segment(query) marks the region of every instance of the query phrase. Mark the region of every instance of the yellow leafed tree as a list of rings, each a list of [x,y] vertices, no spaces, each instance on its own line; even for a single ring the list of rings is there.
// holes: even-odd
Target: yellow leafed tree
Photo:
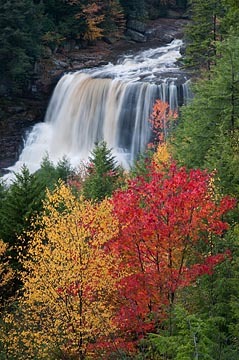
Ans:
[[[100,13],[102,7],[94,2],[92,4],[88,4],[84,6],[82,6],[82,12],[75,17],[80,18],[84,18],[86,23],[87,27],[83,36],[85,40],[88,40],[93,41],[102,38],[103,34],[103,30],[99,25],[103,22],[104,18],[104,15]]]
[[[48,199],[45,203],[43,215],[34,226],[35,230],[29,234],[32,240],[27,258],[23,259],[23,264],[26,271],[23,277],[23,295],[19,301],[19,310],[14,319],[12,315],[5,318],[7,325],[18,320],[18,326],[9,333],[9,354],[19,354],[17,359],[33,359],[35,355],[39,359],[78,359],[82,360],[94,355],[98,342],[106,339],[113,333],[114,329],[112,322],[114,311],[114,294],[115,284],[119,279],[116,269],[115,261],[107,251],[105,245],[107,241],[117,234],[118,225],[112,214],[111,204],[106,200],[98,204],[76,199],[67,186],[61,184],[53,194],[48,193]]]
[[[157,148],[155,153],[153,155],[153,160],[160,168],[161,169],[163,168],[161,167],[169,163],[171,159],[171,156],[169,150],[169,146],[166,142],[162,144],[159,144]]]

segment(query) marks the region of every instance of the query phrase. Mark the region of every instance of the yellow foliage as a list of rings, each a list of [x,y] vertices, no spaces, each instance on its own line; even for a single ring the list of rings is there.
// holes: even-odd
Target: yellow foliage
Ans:
[[[166,143],[162,143],[164,144],[159,144],[156,151],[153,155],[153,160],[157,165],[161,167],[166,164],[168,164],[171,158],[171,156],[169,150],[169,145]]]
[[[79,0],[65,0],[70,5],[78,6],[80,11],[75,15],[76,19],[83,19],[85,28],[79,36],[86,40],[93,41],[99,39],[103,37],[105,30],[110,36],[121,37],[125,29],[125,17],[123,9],[118,0],[109,0],[106,2],[89,0],[86,5]]]
[[[103,34],[103,29],[99,28],[98,25],[103,21],[104,17],[104,15],[100,15],[94,18],[89,18],[86,20],[87,24],[87,30],[84,35],[84,39],[87,40],[94,41],[94,40],[102,38]]]
[[[220,190],[217,184],[220,183],[220,178],[217,177],[217,175],[216,170],[212,172],[211,175],[208,186],[208,192],[211,198],[216,201],[220,200],[222,195]]]
[[[82,6],[82,12],[77,15],[77,18],[84,18],[86,22],[87,26],[87,28],[83,36],[85,40],[88,40],[93,41],[99,39],[103,36],[103,29],[98,26],[103,22],[104,18],[104,15],[99,13],[101,9],[101,7],[94,2],[91,4],[89,4],[85,6]]]
[[[61,354],[76,354],[78,359],[83,359],[91,354],[97,339],[109,336],[115,330],[112,321],[114,310],[114,294],[115,284],[119,279],[116,269],[115,261],[105,248],[105,243],[118,233],[118,224],[112,214],[111,204],[106,200],[99,204],[94,204],[90,202],[76,199],[67,186],[60,184],[59,188],[52,194],[48,193],[48,199],[44,204],[44,213],[37,223],[33,224],[34,230],[28,234],[32,240],[30,246],[28,255],[23,261],[23,265],[26,270],[22,278],[24,294],[19,301],[19,311],[14,320],[10,315],[5,318],[6,323],[13,325],[16,321],[18,325],[9,332],[8,339],[9,354],[19,354],[18,359],[32,359],[36,353],[39,359],[49,359],[55,351]]]

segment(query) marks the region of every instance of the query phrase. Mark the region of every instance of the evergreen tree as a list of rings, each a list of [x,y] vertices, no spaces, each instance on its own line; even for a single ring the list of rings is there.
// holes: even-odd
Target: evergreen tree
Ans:
[[[76,16],[81,10],[80,4],[76,1],[48,0],[43,0],[45,17],[44,22],[44,31],[45,33],[43,38],[46,43],[52,44],[56,45],[58,38],[62,42],[66,39],[74,39],[78,37],[80,33],[84,30],[84,22]]]
[[[229,297],[226,298],[229,299],[229,307],[226,308],[229,310],[231,317],[230,321],[228,321],[229,336],[231,348],[231,353],[232,351],[235,356],[230,357],[233,359],[239,357],[239,300],[238,302],[239,296],[239,288],[238,284],[239,272],[239,249],[238,245],[239,231],[239,227],[238,222],[234,227],[231,235],[233,239],[235,244],[237,244],[237,247],[235,247],[232,262],[232,270],[233,270],[229,285],[230,285],[231,292]],[[230,359],[228,356],[228,360]]]
[[[220,20],[223,15],[224,11],[222,4],[222,0],[191,0],[189,4],[190,4],[191,21],[188,26],[186,33],[187,44],[185,61],[185,65],[197,69],[201,67],[208,69],[210,69],[211,65],[214,61],[214,58],[216,54],[216,46],[215,48],[216,41],[221,39],[222,33],[220,25]]]
[[[2,182],[0,180],[0,214],[1,212],[3,207],[3,203],[6,192],[6,190]]]
[[[239,334],[237,330],[238,318],[238,299],[239,295],[238,278],[238,229],[237,225],[216,245],[214,242],[211,247],[213,252],[217,250],[224,251],[230,249],[230,255],[227,260],[217,266],[213,274],[201,277],[194,287],[185,288],[182,292],[180,302],[190,310],[190,312],[209,324],[210,335],[209,336],[213,344],[212,351],[212,359],[215,360],[236,360],[239,356]]]
[[[32,223],[36,217],[41,213],[43,205],[43,201],[46,195],[46,189],[53,191],[57,184],[59,179],[66,181],[72,170],[67,160],[64,159],[55,166],[47,158],[43,160],[40,170],[33,174],[30,173],[26,166],[23,166],[21,172],[15,174],[16,177],[12,184],[7,188],[0,184],[0,238],[8,245],[7,256],[10,255],[9,265],[14,269],[21,270],[19,262],[19,251],[26,255],[28,250],[29,242],[27,231],[31,229]],[[11,282],[11,293],[7,292],[4,296],[8,297],[12,296],[20,285],[17,272]],[[25,232],[24,241],[22,236]]]
[[[40,170],[33,174],[30,174],[28,168],[24,165],[19,173],[15,173],[15,178],[10,186],[6,189],[2,184],[0,187],[0,197],[1,201],[0,210],[0,238],[11,246],[16,246],[19,242],[19,236],[30,227],[31,222],[34,216],[40,213],[42,209],[42,201],[45,197],[46,188],[53,191],[59,179],[66,181],[72,171],[68,162],[65,158],[55,166],[47,158],[43,160]]]
[[[87,167],[87,174],[85,180],[83,184],[83,194],[86,199],[91,199],[97,201],[101,201],[106,197],[111,195],[114,190],[118,187],[120,176],[122,172],[121,168],[117,165],[113,155],[112,156],[111,150],[107,148],[106,142],[103,141],[95,146],[89,158],[89,163]]]
[[[12,184],[6,190],[2,185],[0,188],[0,196],[2,197],[2,201],[0,209],[0,238],[14,247],[19,240],[18,236],[29,227],[32,219],[35,215],[40,213],[42,208],[42,201],[45,197],[46,188],[53,191],[59,179],[66,181],[72,171],[68,162],[65,158],[55,166],[47,158],[42,161],[41,168],[36,173],[31,174],[25,165],[22,167],[21,172],[15,174],[16,177]]]
[[[44,11],[49,20],[51,21],[53,25],[58,26],[62,23],[61,22],[65,21],[66,19],[70,14],[71,10],[71,5],[70,7],[68,3],[67,5],[67,1],[57,0],[43,0],[44,6]]]
[[[20,236],[24,231],[30,229],[32,219],[39,209],[38,196],[39,191],[36,183],[34,183],[34,175],[31,175],[26,167],[23,167],[20,173],[16,174],[16,178],[10,187],[6,189],[0,209],[0,239],[6,244],[7,248],[4,261],[9,258],[9,266],[15,271],[14,275],[8,285],[8,289],[2,298],[3,303],[14,295],[21,285],[19,278],[19,272],[21,269],[19,262],[19,251],[26,253],[29,246],[27,235],[24,240]]]
[[[9,0],[0,2],[0,40],[1,44],[0,53],[0,64],[1,82],[3,85],[5,81],[11,82],[14,91],[20,91],[26,83],[31,74],[35,60],[39,57],[41,49],[40,46],[40,37],[42,33],[42,26],[41,26],[43,11],[41,4],[37,5],[31,0]]]
[[[225,9],[225,14],[223,19],[222,20],[222,26],[223,30],[227,33],[231,33],[230,32],[238,35],[239,31],[239,25],[238,21],[239,13],[239,5],[238,0],[223,0],[223,4]]]
[[[239,42],[234,30],[223,42],[217,44],[217,53],[221,56],[211,70],[210,75],[210,80],[206,79],[201,80],[194,88],[195,96],[192,102],[182,110],[179,127],[176,131],[174,141],[174,154],[177,159],[189,167],[194,167],[208,168],[216,171],[215,183],[218,187],[218,194],[225,193],[238,197],[239,191],[239,113],[239,78],[237,69],[239,65]],[[232,227],[231,236],[222,237],[219,247],[219,252],[230,248],[231,256],[228,260],[219,266],[213,275],[203,277],[195,288],[187,289],[182,295],[182,301],[187,303],[200,318],[210,320],[213,328],[210,338],[213,342],[213,359],[230,360],[238,359],[238,334],[235,329],[238,322],[238,313],[236,303],[238,299],[238,232]],[[231,214],[231,221],[233,225],[237,219],[235,214]],[[212,240],[211,251],[216,251]]]
[[[181,118],[174,140],[174,150],[175,156],[180,162],[185,164],[190,167],[203,167],[212,170],[217,170],[217,175],[220,180],[220,185],[223,192],[238,196],[239,184],[238,176],[239,160],[238,142],[239,130],[239,75],[237,70],[239,66],[239,42],[237,37],[232,36],[226,41],[220,44],[219,50],[222,55],[222,57],[212,69],[210,80],[201,80],[194,88],[195,96],[192,102],[187,106],[182,109]]]
[[[146,7],[145,0],[120,0],[120,2],[124,10],[125,14],[127,20],[132,19],[144,20],[147,16],[146,11]]]
[[[140,153],[134,163],[130,170],[130,174],[129,172],[130,177],[134,178],[138,176],[142,176],[146,178],[149,177],[149,172],[150,166],[152,162],[154,152],[150,149],[147,149],[144,153]]]
[[[106,36],[110,33],[117,37],[120,37],[125,29],[125,15],[122,7],[119,0],[113,0],[109,2],[108,1],[104,1],[103,9],[104,15],[104,19],[102,24],[103,30],[104,28],[104,33]]]
[[[203,360],[215,360],[214,354],[214,343],[212,339],[212,332],[216,330],[213,324],[210,320],[201,318],[196,314],[190,314],[186,309],[179,305],[175,307],[173,314],[173,334],[169,335],[167,320],[163,325],[163,329],[159,330],[158,334],[150,334],[147,339],[142,342],[142,346],[144,355],[143,359],[167,359],[184,360],[188,359]]]
[[[55,165],[50,161],[48,157],[45,157],[42,162],[41,165],[40,169],[34,174],[39,189],[39,193],[41,193],[40,198],[44,199],[45,195],[45,191],[47,187],[49,190],[54,190],[55,186],[58,182],[59,178],[60,179],[65,182],[66,182],[73,172],[73,170],[69,162],[65,157],[61,160]]]
[[[176,6],[183,9],[186,9],[188,5],[188,0],[176,0]]]
[[[11,247],[21,246],[21,240],[19,239],[19,235],[30,226],[30,222],[31,218],[38,209],[39,211],[38,196],[38,188],[34,182],[34,175],[30,174],[28,169],[24,166],[20,173],[16,174],[16,178],[11,185],[7,190],[2,204],[0,216],[0,238]],[[17,262],[17,258],[13,258],[13,263]]]

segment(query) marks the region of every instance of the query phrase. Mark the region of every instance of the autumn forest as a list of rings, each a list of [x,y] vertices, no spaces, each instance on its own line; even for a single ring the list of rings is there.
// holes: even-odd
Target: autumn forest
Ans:
[[[153,9],[158,9],[158,16],[166,16],[167,10],[177,6],[185,12],[189,20],[184,37],[186,47],[181,66],[192,73],[191,85],[193,97],[185,106],[172,110],[166,102],[157,99],[148,120],[152,131],[152,139],[145,152],[139,155],[130,169],[126,170],[118,164],[105,140],[95,144],[87,163],[82,163],[76,170],[65,157],[55,165],[47,156],[42,161],[41,168],[32,174],[25,165],[10,184],[0,182],[0,359],[17,360],[74,360],[239,360],[239,230],[238,215],[239,179],[239,5],[237,0],[141,1],[39,1],[21,0],[12,15],[25,14],[26,7],[38,8],[40,14],[46,13],[41,41],[54,44],[66,36],[77,37],[79,28],[82,41],[93,41],[95,37],[103,36],[105,29],[114,29],[118,37],[122,36],[127,18],[133,18],[142,21],[152,18]],[[1,65],[11,80],[17,94],[25,85],[37,42],[26,37],[17,53],[25,59],[21,68],[7,62],[8,45],[0,53],[4,60]],[[15,2],[7,1],[1,7],[6,7]],[[62,12],[66,12],[65,21],[62,21]]]

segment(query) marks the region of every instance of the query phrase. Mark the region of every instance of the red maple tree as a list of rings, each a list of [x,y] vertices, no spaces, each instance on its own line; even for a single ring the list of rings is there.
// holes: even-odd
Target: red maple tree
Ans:
[[[203,253],[198,250],[198,243],[208,243],[214,237],[221,236],[228,228],[228,224],[222,220],[222,216],[234,206],[235,201],[227,196],[217,202],[210,189],[211,175],[205,171],[197,170],[188,171],[184,168],[179,168],[173,162],[167,173],[160,171],[156,164],[152,164],[148,177],[139,177],[129,180],[127,189],[117,191],[112,198],[115,213],[119,221],[120,227],[119,235],[110,244],[110,250],[121,259],[121,266],[125,269],[126,274],[119,287],[120,303],[118,314],[116,319],[120,332],[129,339],[138,339],[149,331],[153,331],[172,306],[178,289],[190,285],[199,276],[206,274],[211,274],[215,265],[224,260],[228,254],[213,254],[208,250]]]

